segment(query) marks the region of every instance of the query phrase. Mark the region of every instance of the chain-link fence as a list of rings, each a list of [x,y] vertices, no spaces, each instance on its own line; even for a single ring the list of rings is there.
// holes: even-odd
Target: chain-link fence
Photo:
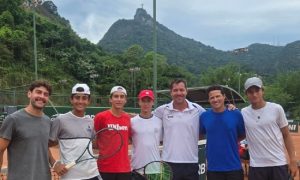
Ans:
[[[0,90],[0,113],[3,112],[3,107],[6,106],[24,106],[28,104],[28,102],[27,91],[5,90]],[[52,94],[48,105],[51,106],[70,106],[70,94]],[[109,102],[109,96],[93,95],[91,95],[91,102],[90,107],[109,107],[111,106]],[[127,102],[125,106],[126,107],[134,108],[138,108],[138,99],[135,97],[127,97]],[[170,101],[170,98],[165,97],[163,98],[158,98],[158,105],[160,105]]]

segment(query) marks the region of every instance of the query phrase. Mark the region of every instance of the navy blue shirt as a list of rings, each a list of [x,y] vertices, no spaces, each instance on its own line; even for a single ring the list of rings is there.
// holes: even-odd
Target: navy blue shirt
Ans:
[[[244,121],[241,112],[238,110],[232,110],[230,111],[226,109],[224,112],[219,113],[213,112],[212,109],[203,113],[200,117],[200,134],[205,135],[207,139],[206,146],[206,155],[207,161],[208,171],[231,171],[238,170],[242,169],[238,151],[238,137],[245,136],[245,132]]]

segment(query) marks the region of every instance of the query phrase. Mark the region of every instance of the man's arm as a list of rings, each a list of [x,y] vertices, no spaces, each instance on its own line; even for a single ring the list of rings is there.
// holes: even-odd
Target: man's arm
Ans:
[[[9,140],[2,138],[0,138],[0,173],[1,171],[3,160],[4,151],[6,150],[10,142]]]
[[[49,147],[48,149],[49,161],[50,166],[52,167],[56,161],[53,156],[51,151]]]
[[[53,141],[49,140],[49,146],[48,151],[49,159],[49,163],[52,169],[60,176],[61,176],[67,173],[68,171],[68,170],[65,166],[67,165],[63,164],[62,164],[60,160],[57,160],[54,158],[50,149],[51,146],[54,146],[58,144],[58,142],[57,141]]]
[[[289,132],[289,130],[288,126],[284,126],[286,127],[281,128],[281,130],[283,137],[285,145],[286,148],[288,153],[290,162],[289,163],[289,167],[291,174],[292,177],[295,177],[297,175],[297,171],[298,171],[296,159],[295,154],[295,150],[291,136]]]
[[[58,141],[55,141],[49,140],[48,145],[50,147],[52,147],[58,145]]]

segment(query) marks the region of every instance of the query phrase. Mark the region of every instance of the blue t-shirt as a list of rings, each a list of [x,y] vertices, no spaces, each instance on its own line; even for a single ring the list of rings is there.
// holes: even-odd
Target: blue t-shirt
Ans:
[[[241,112],[238,110],[232,110],[230,111],[226,109],[224,112],[218,113],[212,111],[214,110],[209,110],[203,113],[200,117],[200,134],[205,135],[207,139],[206,148],[206,155],[208,167],[208,171],[231,171],[238,170],[242,169],[238,151],[238,137],[244,136],[245,132],[244,121]]]

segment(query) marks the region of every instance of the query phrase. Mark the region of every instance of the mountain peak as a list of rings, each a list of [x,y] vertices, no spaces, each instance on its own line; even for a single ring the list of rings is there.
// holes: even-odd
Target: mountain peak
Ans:
[[[138,8],[136,11],[136,13],[134,17],[135,22],[136,21],[143,22],[152,21],[152,17],[148,14],[146,10],[142,8]]]

